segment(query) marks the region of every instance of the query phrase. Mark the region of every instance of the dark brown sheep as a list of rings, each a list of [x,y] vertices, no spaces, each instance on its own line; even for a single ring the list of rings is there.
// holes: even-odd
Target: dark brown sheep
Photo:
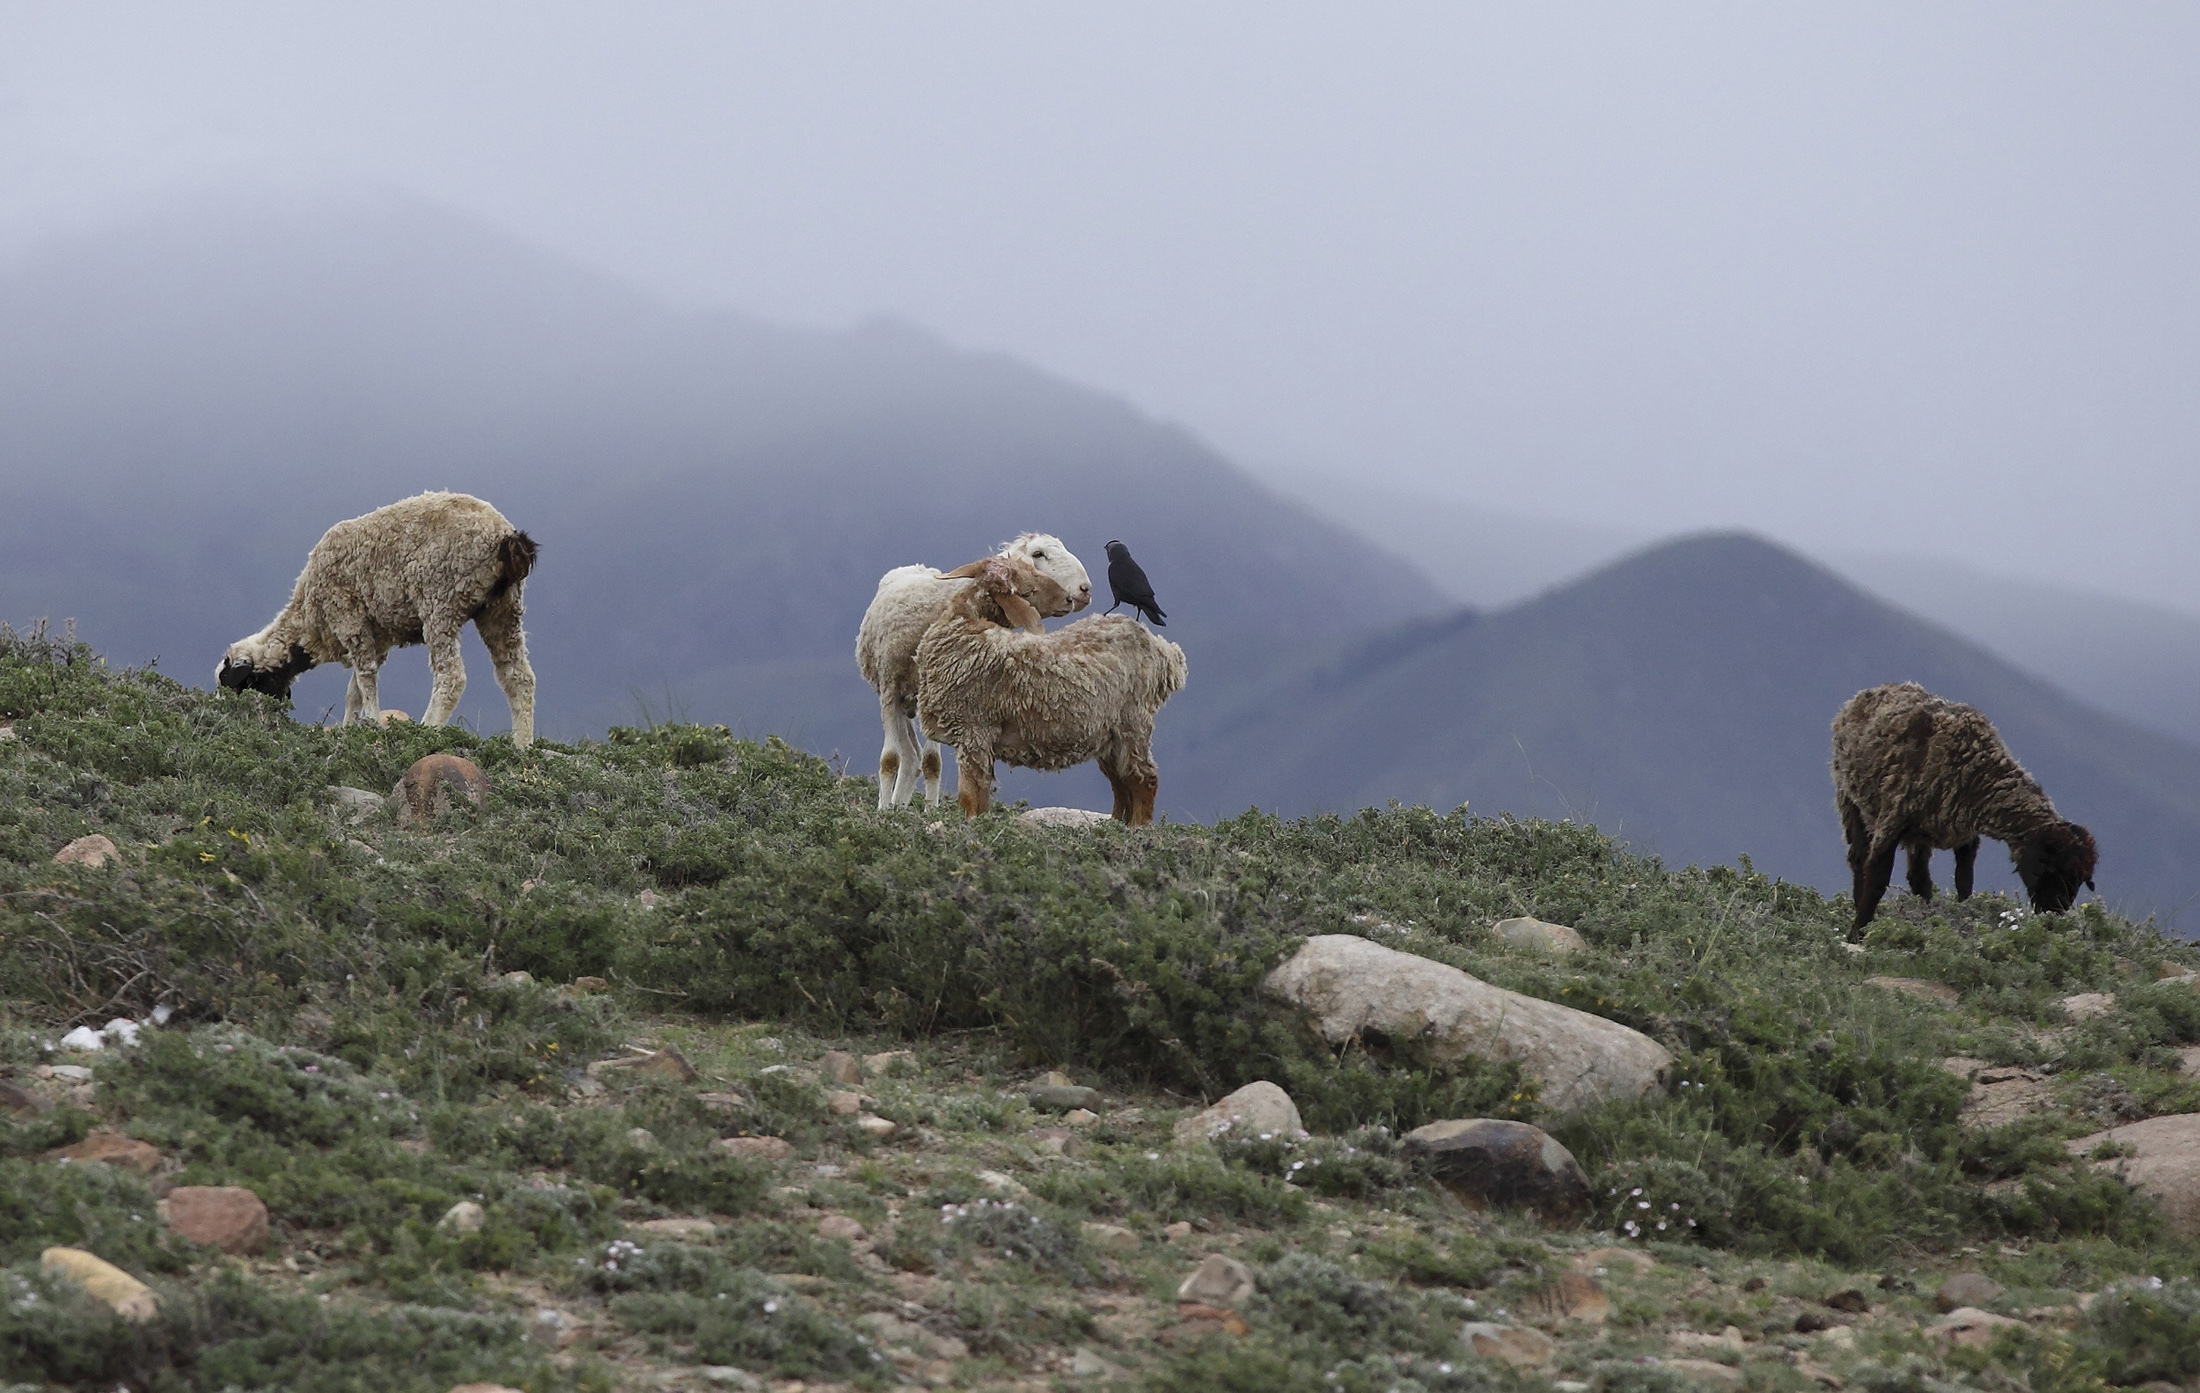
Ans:
[[[1954,849],[1956,898],[1965,900],[1972,890],[1975,860],[1982,835],[2003,841],[2035,911],[2060,912],[2069,909],[2081,886],[2091,890],[2098,849],[2088,829],[2059,816],[2044,791],[2009,752],[1991,722],[1975,707],[1934,696],[1915,683],[1896,683],[1861,691],[1845,704],[1833,723],[1832,773],[1852,871],[1855,924],[1859,930],[1871,921],[1889,883],[1897,849],[1908,851],[1907,877],[1912,893],[1929,898],[1933,890],[1928,863],[1934,849]]]

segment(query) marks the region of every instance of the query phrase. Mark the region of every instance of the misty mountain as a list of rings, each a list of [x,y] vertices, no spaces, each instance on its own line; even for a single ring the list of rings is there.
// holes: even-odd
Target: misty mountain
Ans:
[[[1587,820],[1672,863],[1729,861],[1746,852],[1760,870],[1831,890],[1846,889],[1848,873],[1828,775],[1831,717],[1852,693],[1880,682],[1908,679],[1985,709],[2064,814],[2092,827],[2103,850],[2097,883],[2111,902],[2172,914],[2200,891],[2200,750],[2090,708],[1986,651],[1881,600],[1797,555],[1747,535],[1688,537],[1627,558],[1532,601],[1495,613],[1460,612],[1351,644],[1180,736],[1179,772],[1221,812],[1254,804],[1284,814],[1401,801]],[[1980,857],[1981,886],[2015,887],[2002,854]]]
[[[1003,356],[962,352],[891,321],[840,333],[803,332],[724,313],[687,313],[453,213],[392,197],[247,204],[201,197],[143,221],[50,247],[0,273],[0,619],[69,618],[104,653],[204,684],[223,646],[267,622],[325,527],[426,487],[483,495],[543,545],[527,614],[545,733],[574,735],[650,713],[778,733],[870,769],[879,743],[875,698],[853,667],[853,633],[882,571],[911,561],[959,565],[1024,529],[1058,532],[1089,565],[1105,599],[1103,541],[1124,537],[1147,567],[1192,659],[1192,682],[1171,715],[1222,698],[1306,646],[1444,607],[1440,595],[1408,566],[1254,482],[1185,432]],[[485,656],[469,634],[465,718],[494,730],[507,720]],[[426,700],[425,658],[410,649],[384,676],[384,701],[417,712]],[[298,683],[302,719],[341,703],[342,671],[326,668]],[[1047,797],[1090,796],[1074,776],[1056,776]]]

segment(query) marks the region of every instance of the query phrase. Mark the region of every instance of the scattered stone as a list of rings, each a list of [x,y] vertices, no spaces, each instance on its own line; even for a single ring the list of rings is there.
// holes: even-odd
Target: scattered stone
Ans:
[[[1179,1242],[1189,1239],[1194,1232],[1193,1227],[1188,1221],[1177,1221],[1164,1226],[1163,1232],[1167,1240],[1171,1242]]]
[[[968,1357],[968,1346],[958,1337],[939,1335],[921,1326],[886,1312],[873,1312],[856,1317],[854,1323],[868,1332],[877,1343],[891,1351],[903,1351],[936,1359],[962,1359]]]
[[[1538,1128],[1526,1123],[1495,1119],[1466,1119],[1431,1123],[1409,1133],[1401,1141],[1406,1154],[1424,1160],[1435,1179],[1472,1207],[1530,1208],[1552,1223],[1570,1222],[1584,1216],[1592,1205],[1587,1179],[1570,1150]]]
[[[1861,1290],[1852,1288],[1836,1292],[1826,1298],[1824,1303],[1829,1309],[1852,1314],[1866,1314],[1870,1309],[1869,1300]]]
[[[1738,1327],[1729,1324],[1718,1335],[1689,1331],[1675,1332],[1668,1336],[1669,1346],[1684,1349],[1713,1350],[1741,1353],[1745,1348],[1745,1341]]]
[[[1027,1093],[1027,1099],[1035,1110],[1058,1113],[1081,1109],[1092,1109],[1101,1102],[1101,1096],[1098,1090],[1088,1087],[1048,1083],[1035,1087]]]
[[[778,1137],[734,1136],[717,1139],[715,1145],[735,1155],[774,1162],[787,1160],[793,1156],[794,1149],[790,1142]]]
[[[994,1170],[980,1170],[974,1175],[977,1180],[996,1193],[1017,1197],[1027,1196],[1029,1192],[1027,1188],[1007,1174]]]
[[[1866,979],[1866,984],[1945,1006],[1956,1006],[1960,1000],[1960,994],[1953,988],[1941,983],[1922,979],[1888,976],[1875,976]]]
[[[95,868],[102,867],[108,860],[120,855],[117,846],[106,835],[94,833],[71,841],[53,856],[54,864],[75,864]]]
[[[836,1116],[852,1117],[862,1111],[868,1101],[862,1093],[850,1091],[835,1091],[827,1095],[827,1105],[829,1113]]]
[[[575,1342],[584,1330],[582,1323],[563,1311],[550,1307],[541,1307],[536,1309],[528,1325],[529,1338],[553,1349],[563,1349]]]
[[[0,743],[13,742],[20,738],[14,729],[12,724],[0,724]]]
[[[592,993],[607,990],[609,984],[603,978],[590,975],[575,978],[569,985],[571,990],[577,993]]]
[[[1179,1286],[1177,1294],[1179,1302],[1191,1302],[1223,1307],[1235,1307],[1251,1297],[1255,1290],[1255,1279],[1250,1269],[1243,1263],[1221,1254],[1210,1254]]]
[[[157,1203],[160,1216],[177,1234],[190,1242],[212,1246],[232,1255],[246,1255],[260,1252],[269,1234],[269,1213],[257,1194],[249,1188],[230,1186],[188,1186],[176,1188]]]
[[[1086,828],[1107,823],[1113,820],[1109,814],[1075,808],[1055,806],[1028,809],[1018,815],[1020,822],[1036,827]]]
[[[1743,1382],[1743,1375],[1740,1369],[1716,1361],[1686,1358],[1664,1360],[1662,1367],[1699,1382],[1721,1387],[1739,1387]]]
[[[1926,1328],[1926,1333],[1933,1338],[1958,1347],[1983,1347],[1991,1343],[2000,1329],[2019,1326],[2020,1321],[1969,1307],[1956,1309]]]
[[[1805,1357],[1796,1355],[1792,1366],[1798,1373],[1825,1388],[1839,1390],[1845,1387],[1844,1380]]]
[[[724,1365],[704,1365],[696,1368],[696,1375],[708,1383],[741,1390],[745,1393],[761,1393],[767,1386],[761,1378],[736,1366]]]
[[[653,911],[659,903],[659,897],[653,889],[645,888],[636,893],[635,900],[644,911]]]
[[[381,708],[378,712],[378,724],[386,727],[393,722],[410,723],[412,719],[408,713],[399,708]]]
[[[517,989],[534,985],[534,979],[531,974],[523,970],[515,970],[501,974],[493,979],[489,984],[494,989]]]
[[[1306,1135],[1297,1109],[1287,1093],[1273,1082],[1257,1081],[1240,1088],[1194,1116],[1177,1121],[1173,1137],[1180,1145],[1210,1139],[1226,1132],[1238,1137],[1255,1137],[1271,1134],[1294,1138]]]
[[[1997,1066],[1970,1056],[1954,1056],[1941,1060],[1942,1068],[1972,1082],[1972,1089],[1963,1106],[1958,1124],[1967,1129],[1982,1129],[2000,1126],[2044,1109],[2052,1099],[2052,1080],[2041,1071],[2015,1066]]]
[[[1073,1378],[1120,1377],[1123,1371],[1090,1349],[1080,1348],[1074,1352],[1067,1368],[1068,1375]]]
[[[1100,1120],[1098,1114],[1089,1110],[1080,1108],[1065,1114],[1063,1119],[1066,1126],[1072,1128],[1080,1128],[1089,1127]]]
[[[2169,960],[2165,959],[2159,962],[2157,972],[2157,980],[2169,980],[2195,976],[2195,969]]]
[[[1522,916],[1499,921],[1493,928],[1494,935],[1514,945],[1547,953],[1563,955],[1584,949],[1587,945],[1578,932],[1571,927]]]
[[[1250,1333],[1250,1326],[1235,1310],[1197,1302],[1180,1302],[1177,1309],[1179,1321],[1170,1333],[1179,1340],[1215,1334],[1242,1336]]]
[[[869,1235],[863,1224],[849,1216],[838,1214],[829,1214],[818,1221],[817,1232],[821,1237],[844,1239],[852,1243],[864,1241]]]
[[[486,1218],[484,1207],[473,1201],[460,1201],[449,1208],[438,1222],[437,1228],[460,1234],[477,1232],[484,1226]]]
[[[911,1050],[896,1050],[875,1053],[863,1056],[861,1066],[866,1077],[880,1077],[892,1075],[906,1066],[913,1066],[915,1057]]]
[[[94,1077],[94,1071],[88,1066],[63,1064],[63,1065],[40,1066],[33,1072],[45,1077],[50,1077],[72,1083],[90,1083]]]
[[[1311,1013],[1322,1036],[1336,1046],[1370,1035],[1424,1043],[1435,1063],[1445,1064],[1473,1055],[1517,1063],[1544,1088],[1543,1103],[1562,1113],[1608,1099],[1640,1097],[1654,1088],[1673,1057],[1653,1039],[1613,1021],[1487,984],[1458,969],[1349,935],[1315,936],[1265,979],[1267,991]]]
[[[1484,1358],[1498,1360],[1518,1368],[1540,1368],[1549,1362],[1557,1346],[1551,1337],[1535,1329],[1484,1322],[1469,1322],[1462,1327],[1462,1342],[1471,1353]]]
[[[1595,1323],[1603,1323],[1609,1312],[1609,1300],[1601,1286],[1590,1276],[1570,1271],[1560,1275],[1557,1282],[1530,1293],[1521,1303],[1527,1315],[1537,1322],[1567,1320]]]
[[[2080,1021],[2112,1014],[2116,1004],[2116,996],[2112,993],[2094,992],[2075,994],[2064,997],[2058,1003],[2070,1020]]]
[[[66,1247],[49,1247],[42,1252],[41,1266],[47,1276],[71,1282],[127,1320],[141,1324],[156,1319],[160,1310],[158,1296],[138,1278],[84,1250]]]
[[[336,809],[350,825],[358,825],[386,809],[388,805],[384,797],[371,791],[350,786],[337,785],[329,787],[327,791]]]
[[[1074,1085],[1074,1080],[1067,1074],[1058,1070],[1051,1070],[1041,1077],[1036,1086],[1070,1087]]]
[[[1067,1155],[1076,1134],[1068,1127],[1035,1128],[1028,1134],[1035,1149],[1045,1154],[1058,1155]]]
[[[523,1393],[523,1390],[514,1389],[506,1385],[476,1382],[453,1386],[447,1393]],[[383,712],[385,723],[393,713]]]
[[[888,1119],[872,1114],[866,1113],[858,1116],[854,1124],[858,1130],[875,1140],[884,1140],[894,1135],[898,1129],[897,1124]]]
[[[148,1177],[157,1173],[161,1163],[161,1153],[149,1143],[119,1134],[102,1132],[89,1134],[80,1142],[43,1153],[42,1160],[76,1163],[105,1163]]]
[[[399,826],[430,825],[450,812],[459,798],[480,809],[491,787],[488,777],[473,762],[447,752],[423,756],[409,768],[391,792],[387,805],[395,811]]]
[[[1951,1275],[1941,1286],[1934,1299],[1936,1307],[1943,1312],[1951,1312],[1961,1308],[1981,1308],[1999,1299],[2005,1291],[2002,1285],[1978,1272],[1962,1272]]]
[[[858,1083],[862,1080],[861,1064],[855,1056],[846,1052],[836,1050],[827,1052],[819,1061],[819,1070],[824,1077],[836,1082],[851,1084]]]
[[[2105,1163],[2117,1177],[2156,1200],[2171,1230],[2186,1238],[2200,1238],[2200,1114],[2180,1114],[2151,1118],[2093,1134],[2065,1143],[2071,1155],[2083,1158],[2105,1143],[2114,1143],[2132,1153]]]
[[[51,1106],[43,1097],[8,1080],[0,1080],[0,1109],[16,1113],[33,1113],[46,1110]]]
[[[738,1092],[726,1091],[705,1091],[695,1095],[696,1102],[707,1109],[724,1114],[730,1114],[746,1110],[750,1105],[750,1100]]]
[[[715,1236],[719,1228],[712,1220],[690,1217],[672,1217],[641,1222],[636,1227],[643,1231],[680,1240],[706,1240]]]
[[[694,1082],[701,1076],[676,1047],[668,1046],[662,1049],[594,1062],[588,1066],[588,1074],[594,1078],[613,1072],[666,1078],[681,1082]]]
[[[1829,1317],[1819,1311],[1806,1309],[1796,1316],[1790,1328],[1796,1333],[1811,1334],[1832,1328],[1836,1325]]]
[[[1139,1236],[1131,1229],[1119,1225],[1088,1221],[1081,1224],[1081,1230],[1085,1237],[1101,1248],[1117,1251],[1134,1251],[1142,1244]]]
[[[1573,1271],[1589,1275],[1601,1275],[1609,1268],[1625,1268],[1638,1272],[1647,1272],[1657,1267],[1657,1261],[1649,1254],[1638,1249],[1612,1246],[1588,1249],[1576,1254],[1569,1265]]]

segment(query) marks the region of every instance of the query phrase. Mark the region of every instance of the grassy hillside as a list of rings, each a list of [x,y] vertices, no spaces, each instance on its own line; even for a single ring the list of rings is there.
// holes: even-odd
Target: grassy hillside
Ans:
[[[1860,688],[1905,678],[1984,709],[2065,814],[2093,828],[2103,851],[2097,882],[2111,905],[2171,922],[2200,892],[2200,749],[2106,715],[1778,546],[1745,535],[1707,535],[1659,546],[1508,611],[1408,625],[1276,683],[1240,709],[1185,731],[1189,757],[1163,769],[1211,793],[1215,812],[1255,805],[1288,813],[1403,800],[1586,820],[1672,862],[1725,862],[1745,853],[1767,872],[1833,890],[1849,879],[1827,771],[1832,716]],[[2000,850],[1980,858],[1981,884],[2015,888]]]
[[[319,730],[257,696],[212,695],[40,638],[5,635],[0,666],[0,1066],[56,1105],[0,1119],[0,1377],[72,1387],[438,1389],[477,1376],[535,1389],[726,1385],[729,1366],[831,1388],[917,1379],[999,1389],[1110,1377],[1156,1389],[1465,1389],[1587,1379],[1606,1389],[1681,1388],[1683,1375],[1641,1359],[1735,1325],[1729,1359],[1754,1387],[1804,1389],[1820,1367],[1869,1387],[2086,1387],[2200,1373],[2200,1247],[2169,1235],[2149,1202],[2069,1160],[2058,1142],[2128,1118],[2200,1106],[2176,1047],[2200,1039],[2200,993],[2153,979],[2157,962],[2200,957],[2100,908],[2038,918],[1993,895],[1960,907],[1898,899],[1859,953],[1844,947],[1840,903],[1736,869],[1666,870],[1575,824],[1392,812],[1077,832],[873,811],[867,786],[785,746],[677,724],[526,752],[455,729]],[[1332,1051],[1259,995],[1261,975],[1311,932],[1357,932],[1652,1033],[1679,1056],[1665,1089],[1645,1100],[1554,1119],[1512,1067],[1434,1068],[1405,1040]],[[1580,1157],[1603,1207],[1579,1230],[1465,1210],[1399,1158],[1400,1130],[1451,1116],[1513,1116],[1544,1123]],[[1638,1188],[1673,1218],[1647,1272],[1606,1268],[1610,1315],[1594,1326],[1553,1316],[1557,1359],[1532,1375],[1462,1356],[1458,1322],[1474,1313],[1545,1310],[1559,1272],[1617,1236]],[[128,1131],[160,1148],[163,1183],[249,1185],[275,1216],[266,1254],[231,1260],[180,1241],[157,1221],[152,1180],[38,1157],[97,1128]],[[1990,1350],[1947,1352],[1919,1332],[1938,1273],[1982,1265],[2024,1310],[2139,1277],[2164,1279],[2013,1330]],[[419,755],[460,751],[496,780],[486,808],[413,830],[337,808],[332,785],[385,789]],[[1210,1096],[1260,1077],[1292,1092],[1315,1139],[1179,1150],[1169,1123]],[[88,1246],[155,1284],[161,1319],[129,1327],[37,1270],[42,1248]],[[1965,1085],[1938,1062],[1956,1053],[2039,1067],[2055,1080],[2036,1113],[1996,1128],[1964,1124]],[[1205,1251],[1233,1252],[1259,1274],[1239,1335],[1175,1311],[1174,1286]],[[858,1086],[886,1138],[831,1109],[821,1052],[910,1051]],[[1103,1091],[1090,1126],[1051,1131],[1024,1091],[1048,1067]],[[1576,925],[1590,949],[1553,962],[1494,941],[1489,923],[1519,912]],[[54,1050],[67,1026],[173,1009],[134,1049]],[[636,1044],[677,1046],[702,1074],[692,1082],[587,1066]],[[1839,1342],[1789,1332],[1832,1291],[1871,1293]],[[1949,1009],[1866,984],[1878,973],[1936,979],[1961,994]],[[54,865],[56,848],[96,831],[123,849],[102,868]],[[2055,1003],[2074,991],[2114,991],[2114,1010],[2072,1026]],[[716,1146],[724,1134],[783,1137],[792,1157],[773,1163]],[[473,1233],[438,1225],[462,1199],[486,1211]],[[81,1087],[45,1066],[90,1064]]]

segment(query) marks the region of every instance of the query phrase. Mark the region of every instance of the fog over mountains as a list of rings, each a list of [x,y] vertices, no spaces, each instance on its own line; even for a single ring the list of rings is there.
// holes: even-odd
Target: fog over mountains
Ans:
[[[1259,483],[1187,433],[1004,357],[958,351],[906,324],[813,334],[722,313],[684,313],[465,218],[396,198],[253,206],[204,201],[48,249],[0,272],[0,619],[70,618],[102,652],[204,685],[222,648],[274,614],[312,543],[330,523],[427,487],[481,493],[543,543],[527,602],[544,732],[565,737],[668,714],[779,735],[869,772],[879,747],[875,699],[854,670],[852,636],[880,572],[910,561],[958,565],[1025,527],[1058,532],[1100,577],[1102,541],[1124,537],[1147,568],[1191,661],[1191,686],[1161,716],[1162,807],[1174,817],[1352,808],[1394,799],[1591,819],[1672,860],[1733,860],[1833,889],[1846,884],[1826,771],[1827,724],[1843,697],[1869,683],[1908,677],[1986,707],[2063,808],[2100,834],[2104,894],[2169,913],[2199,892],[2200,749],[2091,709],[2025,671],[1766,542],[1723,536],[1668,544],[1496,613],[1465,611],[1403,556]],[[1090,771],[1004,777],[1004,795],[1106,807],[1105,784]],[[486,657],[469,637],[466,718],[488,731],[506,723]],[[426,699],[425,659],[411,649],[384,676],[384,701],[415,712]],[[302,679],[297,712],[310,721],[341,701],[341,669]]]

